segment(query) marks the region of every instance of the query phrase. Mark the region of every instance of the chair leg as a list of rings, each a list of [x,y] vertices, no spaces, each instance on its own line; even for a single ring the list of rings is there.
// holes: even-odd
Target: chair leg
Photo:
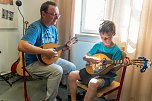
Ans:
[[[30,99],[27,95],[26,100],[26,101],[30,101]]]
[[[120,99],[120,97],[121,93],[124,80],[126,69],[128,67],[124,66],[123,68],[124,68],[122,72],[122,77],[120,82],[120,86],[119,87],[117,96],[116,101],[119,101]]]
[[[30,101],[30,97],[29,99],[27,92],[26,80],[26,76],[23,77],[24,81],[24,93],[25,101]]]

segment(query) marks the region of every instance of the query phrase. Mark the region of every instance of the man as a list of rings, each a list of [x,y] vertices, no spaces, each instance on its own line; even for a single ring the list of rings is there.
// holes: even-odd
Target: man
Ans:
[[[38,20],[31,24],[28,29],[27,29],[25,34],[22,38],[18,45],[18,50],[26,53],[25,56],[26,68],[31,75],[47,78],[47,96],[45,100],[48,101],[56,101],[56,98],[58,91],[59,84],[61,79],[62,75],[67,75],[72,71],[76,69],[76,66],[72,63],[66,60],[59,58],[57,61],[50,65],[45,65],[38,61],[36,54],[39,54],[44,55],[50,58],[53,58],[49,55],[51,54],[55,57],[59,55],[55,49],[43,49],[39,47],[43,45],[44,44],[49,43],[53,43],[57,44],[58,42],[58,35],[57,30],[55,26],[57,22],[57,21],[60,17],[59,11],[57,6],[56,3],[55,3],[51,1],[47,1],[42,4],[40,9],[41,19]],[[64,48],[63,50],[69,49],[71,47],[69,44],[68,48]]]

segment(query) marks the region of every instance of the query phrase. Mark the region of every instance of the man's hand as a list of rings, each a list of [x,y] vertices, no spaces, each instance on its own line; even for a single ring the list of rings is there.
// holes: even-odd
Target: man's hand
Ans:
[[[63,51],[68,50],[72,49],[71,48],[71,46],[68,46],[62,49]]]
[[[72,48],[72,44],[69,40],[69,42],[67,42],[66,47],[62,49],[63,51],[68,50],[70,50]]]
[[[68,50],[69,50],[73,47],[71,46],[76,43],[77,41],[78,43],[78,41],[77,37],[75,37],[71,38],[66,44],[66,47],[62,49],[63,51]]]
[[[58,56],[58,54],[56,50],[54,49],[45,49],[46,52],[43,54],[45,55],[49,58],[53,58]]]

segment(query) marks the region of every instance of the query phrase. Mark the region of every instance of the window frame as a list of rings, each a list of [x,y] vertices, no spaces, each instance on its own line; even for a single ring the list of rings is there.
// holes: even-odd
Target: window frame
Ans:
[[[86,4],[87,0],[82,0],[81,5],[81,12],[80,27],[80,33],[85,34],[98,34],[98,30],[91,30],[83,28],[85,27],[85,20],[86,8]],[[110,10],[112,5],[114,7],[115,0],[103,0],[104,2],[103,7],[104,5],[104,14],[102,19],[101,17],[101,22],[99,23],[102,23],[102,21],[107,20],[112,20],[113,12],[113,10]]]
[[[91,30],[83,28],[85,27],[85,23],[86,19],[85,21],[86,9],[86,4],[87,0],[82,0],[81,14],[81,18],[80,21],[81,19],[80,24],[80,33],[94,34],[98,34],[98,30]],[[104,17],[100,19],[103,20],[104,20],[105,14],[105,8],[106,0],[102,0],[104,1],[104,15],[101,15]]]

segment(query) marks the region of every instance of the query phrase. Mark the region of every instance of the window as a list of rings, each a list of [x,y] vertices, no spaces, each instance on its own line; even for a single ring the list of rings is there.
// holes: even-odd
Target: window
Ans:
[[[105,0],[83,0],[82,3],[82,8],[81,12],[82,10],[81,23],[81,32],[84,33],[98,33],[98,29],[100,24],[103,20],[104,19],[105,5]]]

